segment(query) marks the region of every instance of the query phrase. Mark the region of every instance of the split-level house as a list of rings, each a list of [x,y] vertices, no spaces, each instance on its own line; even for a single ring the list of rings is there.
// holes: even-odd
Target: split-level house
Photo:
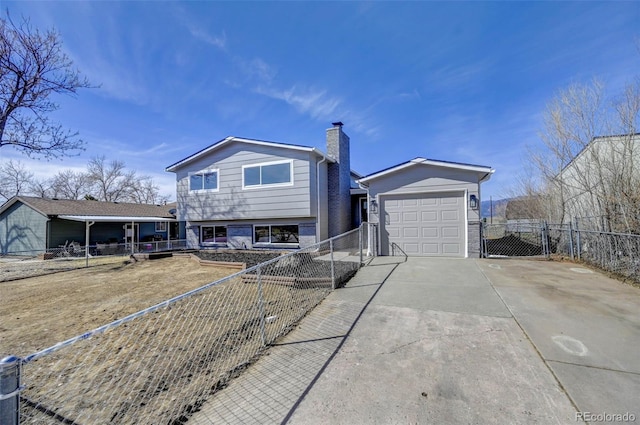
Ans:
[[[379,253],[388,254],[395,245],[410,255],[428,255],[461,257],[478,256],[480,252],[480,183],[489,179],[494,170],[490,167],[418,158],[366,176],[354,172],[350,167],[350,138],[344,133],[342,122],[336,122],[326,133],[326,154],[314,147],[235,137],[228,137],[167,167],[167,171],[175,173],[177,182],[177,219],[186,223],[187,245],[192,248],[223,247],[239,249],[260,248],[292,248],[305,247],[345,232],[365,222],[374,223]]]

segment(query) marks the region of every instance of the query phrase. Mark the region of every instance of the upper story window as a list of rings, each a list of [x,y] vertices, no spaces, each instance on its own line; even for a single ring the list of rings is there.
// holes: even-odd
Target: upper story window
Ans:
[[[189,174],[189,191],[217,191],[218,189],[219,172],[216,168],[212,170],[205,170],[192,173]]]
[[[286,161],[282,161],[257,164],[243,166],[243,188],[256,188],[268,186],[284,186],[293,184],[293,161],[290,160]]]

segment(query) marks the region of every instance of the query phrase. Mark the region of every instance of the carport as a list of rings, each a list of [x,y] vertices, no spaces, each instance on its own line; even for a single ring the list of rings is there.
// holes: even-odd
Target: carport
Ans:
[[[397,248],[410,256],[475,257],[480,256],[480,184],[490,178],[494,171],[491,167],[478,165],[433,160],[422,158],[416,158],[412,160],[361,178],[358,182],[362,188],[366,189],[369,206],[369,221],[378,224],[379,252],[383,255],[391,255]]]
[[[85,223],[85,245],[89,245],[91,238],[91,227],[97,223],[122,223],[125,236],[125,242],[130,244],[131,253],[135,253],[135,246],[139,239],[139,227],[139,223],[165,223],[167,235],[167,240],[171,240],[170,227],[170,223],[178,221],[175,219],[170,219],[166,217],[127,216],[100,216],[78,215],[61,215],[57,217],[59,219]],[[85,249],[85,256],[89,258],[89,250]],[[126,226],[130,224],[130,231]]]

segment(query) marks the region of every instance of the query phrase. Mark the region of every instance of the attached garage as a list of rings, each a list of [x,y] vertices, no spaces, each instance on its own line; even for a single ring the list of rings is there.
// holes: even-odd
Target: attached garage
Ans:
[[[367,190],[370,209],[369,221],[377,224],[379,246],[377,251],[384,255],[391,255],[401,251],[410,256],[468,257],[480,255],[480,183],[489,179],[494,170],[489,167],[416,158],[416,159],[365,177],[359,180],[359,184]]]

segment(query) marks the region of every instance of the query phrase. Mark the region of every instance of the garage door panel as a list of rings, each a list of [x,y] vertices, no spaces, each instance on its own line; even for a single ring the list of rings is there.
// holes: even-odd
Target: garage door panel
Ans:
[[[417,243],[404,243],[402,246],[403,251],[408,255],[420,255],[419,244]]]
[[[422,237],[425,238],[437,238],[438,236],[438,228],[436,227],[423,227],[422,230]]]
[[[385,218],[382,243],[387,247],[394,243],[401,247],[408,255],[431,256],[464,256],[466,252],[466,227],[464,209],[465,203],[462,193],[426,193],[388,196],[382,195],[381,204],[381,212]]]
[[[456,222],[460,220],[460,215],[458,211],[456,210],[442,210],[441,213],[441,217],[442,221],[456,221]]]
[[[441,234],[443,238],[459,238],[460,236],[459,228],[457,227],[442,227],[441,230]]]
[[[422,254],[425,255],[436,255],[440,253],[439,248],[439,244],[437,243],[423,243],[422,246]]]
[[[404,224],[405,223],[417,223],[418,221],[418,212],[416,211],[412,211],[410,212],[404,212],[402,215]]]
[[[441,206],[442,205],[459,205],[459,198],[457,197],[444,197],[440,199]]]
[[[456,255],[461,254],[460,244],[453,244],[443,243],[442,246],[443,254],[447,254]]]
[[[438,216],[437,211],[423,211],[422,210],[421,215],[422,222],[437,222],[438,220]]]
[[[403,230],[402,234],[404,238],[418,238],[419,234],[419,229],[416,227],[404,227]]]

